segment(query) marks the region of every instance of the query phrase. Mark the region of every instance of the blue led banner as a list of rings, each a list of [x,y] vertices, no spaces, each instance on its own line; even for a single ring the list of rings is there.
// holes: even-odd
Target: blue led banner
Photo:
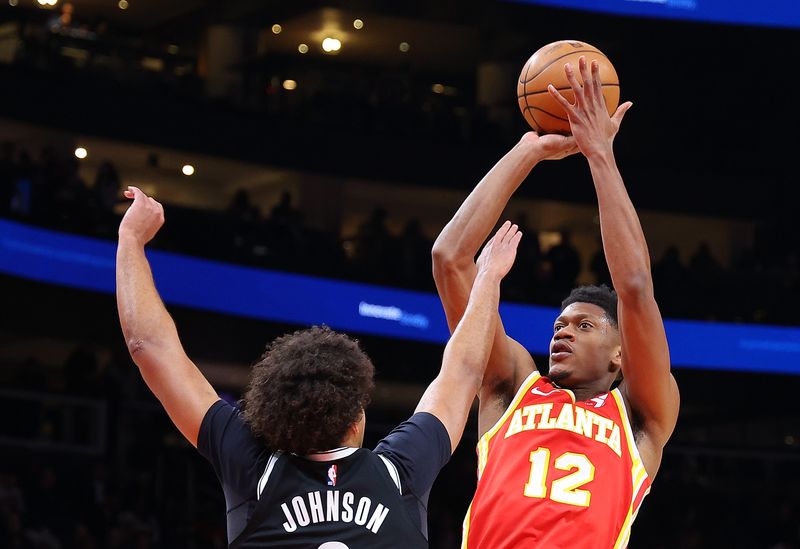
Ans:
[[[538,4],[632,16],[638,16],[690,20],[736,24],[788,27],[800,27],[800,1],[796,0],[622,0],[512,0],[521,3]]]
[[[437,296],[431,294],[251,268],[150,250],[148,254],[160,294],[167,303],[257,319],[303,325],[324,323],[339,330],[436,343],[446,343],[448,334],[445,318]],[[673,366],[716,369],[800,374],[800,328],[669,320],[665,322]],[[47,283],[107,293],[114,293],[115,243],[60,233],[0,220],[0,272]],[[557,309],[530,305],[502,304],[501,311],[507,332],[535,354],[546,354]]]

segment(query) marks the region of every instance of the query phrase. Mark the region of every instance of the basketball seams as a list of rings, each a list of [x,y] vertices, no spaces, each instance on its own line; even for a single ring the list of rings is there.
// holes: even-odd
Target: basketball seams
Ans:
[[[524,111],[539,111],[551,117],[564,122],[568,122],[568,118],[564,118],[554,114],[539,107],[535,106],[528,106]],[[535,119],[532,114],[531,117]],[[537,125],[541,125],[538,122]]]
[[[532,106],[528,102],[528,94],[524,94],[525,103],[526,107],[523,111],[523,117],[527,118],[527,113],[531,110]],[[532,124],[537,132],[542,132],[542,126],[536,121],[535,117],[531,113],[530,120],[534,123]],[[532,58],[530,58],[526,64],[525,69],[526,76],[532,65]],[[523,86],[523,92],[526,85],[526,83],[520,82]]]
[[[577,50],[566,53],[556,58],[551,60],[548,64],[541,68],[536,74],[531,77],[527,77],[527,73],[525,81],[521,80],[518,82],[521,84],[526,84],[537,77],[549,67],[554,63],[562,59],[571,55],[583,53],[595,53],[600,55],[608,60],[607,56],[598,50],[594,49],[588,49],[586,50]]]
[[[601,65],[601,75],[606,77],[611,82],[601,83],[604,98],[609,108],[619,101],[620,89],[619,77],[607,56],[591,44],[583,43],[577,46],[573,42],[568,42],[574,49],[570,50],[563,45],[566,41],[562,41],[560,47],[544,46],[527,60],[520,74],[517,84],[517,100],[524,119],[539,133],[548,133],[569,134],[569,121],[560,104],[548,95],[547,84],[551,83],[563,94],[571,94],[572,89],[563,76],[563,71],[558,71],[559,63],[578,63],[578,57],[583,56],[597,59]],[[610,68],[610,73],[606,73],[605,68]]]
[[[518,99],[522,99],[523,97],[527,98],[527,96],[540,94],[549,92],[545,89],[541,90],[527,92],[522,96],[517,96]],[[602,87],[610,86],[611,87],[619,87],[620,83],[603,83]],[[563,87],[556,88],[556,90],[561,91],[570,91],[572,90],[571,86],[565,86]],[[526,101],[526,105],[529,106],[527,100]]]

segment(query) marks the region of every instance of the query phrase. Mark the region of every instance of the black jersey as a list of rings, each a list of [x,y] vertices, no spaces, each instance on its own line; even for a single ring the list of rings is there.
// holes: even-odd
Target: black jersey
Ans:
[[[450,438],[444,426],[432,413],[418,413],[402,423],[377,444],[374,450],[349,448],[303,457],[271,451],[252,435],[239,410],[220,400],[209,409],[201,425],[198,437],[198,449],[211,463],[221,483],[226,502],[228,541],[236,548],[252,547],[249,540],[265,536],[278,542],[257,541],[258,547],[308,547],[328,549],[363,547],[427,547],[427,501],[434,480],[450,456]],[[345,532],[348,537],[334,537],[333,531]],[[325,546],[325,540],[340,543]],[[330,533],[332,537],[324,538],[319,536]]]
[[[396,468],[388,459],[365,449],[345,448],[307,458],[278,452],[271,456],[259,485],[259,499],[254,513],[244,531],[231,545],[231,549],[251,549],[269,547],[343,549],[347,548],[402,549],[427,548],[427,542],[409,513],[401,498],[401,488]]]

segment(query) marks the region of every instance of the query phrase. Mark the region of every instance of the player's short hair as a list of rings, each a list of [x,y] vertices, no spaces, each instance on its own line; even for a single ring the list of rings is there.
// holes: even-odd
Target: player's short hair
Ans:
[[[373,386],[374,367],[371,361],[354,340],[325,326],[317,326],[279,337],[269,344],[261,358],[254,366],[249,386],[244,398],[244,418],[256,436],[262,439],[268,448],[302,455],[338,447],[351,425],[357,421],[368,403]]]
[[[608,319],[615,328],[618,328],[617,313],[617,295],[615,291],[604,284],[600,285],[591,285],[581,286],[573,289],[567,298],[562,301],[560,310],[562,311],[570,305],[577,302],[594,304],[603,309]]]

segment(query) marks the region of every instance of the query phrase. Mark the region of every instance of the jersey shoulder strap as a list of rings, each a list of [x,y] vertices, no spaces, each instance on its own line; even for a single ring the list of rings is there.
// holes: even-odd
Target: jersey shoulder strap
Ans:
[[[264,473],[258,484],[257,491],[257,496],[258,500],[252,515],[249,519],[245,527],[239,535],[229,544],[229,549],[237,549],[243,541],[247,539],[268,517],[270,510],[268,503],[269,498],[260,498],[269,478],[273,475],[279,479],[282,471],[285,467],[287,462],[286,456],[281,452],[274,452],[270,457]]]

